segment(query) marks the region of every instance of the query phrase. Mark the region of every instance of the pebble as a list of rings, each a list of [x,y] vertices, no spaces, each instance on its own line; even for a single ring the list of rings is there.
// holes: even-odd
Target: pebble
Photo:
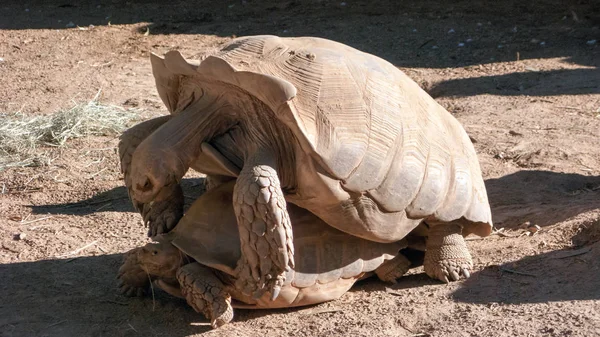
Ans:
[[[340,6],[346,6],[346,2],[342,2],[341,1]]]
[[[70,28],[75,27],[75,25],[71,20],[66,26],[66,28]]]
[[[0,62],[4,62],[6,60],[4,58],[0,57]]]
[[[448,32],[448,34],[452,34],[456,32],[455,31],[454,29],[450,29]]]
[[[464,43],[460,42],[459,44],[458,42],[458,47],[463,47],[466,45]]]
[[[597,40],[593,39],[594,40],[589,40],[585,43],[588,45],[595,45],[597,42]]]
[[[545,46],[546,44],[545,40],[544,42],[543,40],[541,43],[540,41],[540,46]]]
[[[527,229],[531,234],[536,233],[541,230],[541,227],[538,225],[530,225]]]

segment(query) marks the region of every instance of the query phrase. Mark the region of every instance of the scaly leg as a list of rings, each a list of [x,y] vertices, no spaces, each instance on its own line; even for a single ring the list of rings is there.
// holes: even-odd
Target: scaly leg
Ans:
[[[135,209],[139,211],[144,219],[144,223],[149,227],[148,235],[152,236],[170,231],[183,215],[183,207],[184,201],[183,192],[178,184],[170,186],[160,193],[162,199],[158,199],[152,203],[144,204],[134,199],[131,192],[132,186],[131,167],[132,157],[134,152],[143,141],[161,126],[170,120],[171,116],[162,116],[141,123],[125,131],[120,138],[119,147],[119,154],[121,161],[121,170],[124,175],[125,184]]]
[[[379,279],[386,282],[396,283],[396,280],[403,276],[406,272],[410,269],[411,263],[405,256],[398,252],[398,255],[392,259],[386,261],[380,266],[375,270],[375,272]]]
[[[124,262],[120,268],[117,277],[118,281],[117,285],[121,294],[129,297],[138,296],[142,296],[149,285],[150,280],[148,275],[142,267],[142,265],[138,257],[138,252],[144,248],[140,247],[131,250],[125,254]]]
[[[234,189],[233,202],[239,228],[242,252],[242,256],[236,271],[236,288],[241,289],[244,294],[253,296],[257,298],[269,291],[273,300],[277,297],[285,279],[285,272],[294,266],[293,234],[284,196],[273,160],[269,160],[268,156],[258,156],[249,160],[244,166],[238,178]]]
[[[424,263],[425,272],[431,277],[442,281],[446,283],[459,280],[461,275],[468,279],[473,265],[471,256],[464,239],[461,233],[463,228],[459,225],[450,223],[442,223],[430,226],[427,242]]]
[[[233,319],[233,309],[231,305],[231,297],[224,289],[223,283],[216,277],[211,269],[197,263],[191,263],[180,268],[177,273],[177,278],[181,286],[181,293],[186,299],[189,305],[193,307],[195,311],[204,314],[211,322],[212,328],[217,328],[229,322]]]

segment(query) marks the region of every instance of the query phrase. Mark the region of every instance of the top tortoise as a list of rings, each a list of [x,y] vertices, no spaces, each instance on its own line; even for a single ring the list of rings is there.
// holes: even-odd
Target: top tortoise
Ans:
[[[239,229],[243,256],[236,271],[243,289],[258,296],[267,291],[277,297],[285,272],[294,265],[291,223],[286,209],[286,200],[310,211],[335,228],[365,239],[381,242],[394,242],[415,231],[428,237],[424,266],[427,274],[446,282],[469,276],[472,260],[463,238],[466,234],[489,235],[492,227],[491,214],[477,156],[468,136],[457,120],[407,76],[387,61],[336,42],[313,37],[283,38],[272,36],[252,36],[235,39],[196,63],[188,62],[176,51],[169,51],[164,58],[151,55],[152,67],[159,95],[172,114],[142,123],[124,133],[119,147],[125,180],[133,201],[150,224],[150,235],[169,231],[181,216],[183,198],[179,182],[190,167],[209,176],[212,183],[236,178],[233,202]]]

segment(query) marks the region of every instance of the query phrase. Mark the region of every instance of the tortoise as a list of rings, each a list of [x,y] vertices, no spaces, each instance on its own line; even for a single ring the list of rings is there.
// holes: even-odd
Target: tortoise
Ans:
[[[183,198],[179,182],[190,168],[208,175],[208,181],[217,184],[236,179],[233,201],[240,233],[243,260],[236,272],[246,294],[270,291],[275,299],[286,272],[295,266],[292,225],[286,207],[286,201],[306,209],[337,229],[361,238],[377,242],[395,242],[416,230],[428,236],[424,267],[428,276],[447,282],[469,276],[472,259],[463,237],[472,233],[482,236],[490,235],[492,227],[491,212],[476,152],[466,132],[458,121],[405,74],[387,61],[334,41],[314,37],[284,38],[273,36],[250,36],[232,40],[220,49],[209,53],[198,62],[187,62],[178,51],[170,51],[163,57],[151,54],[151,62],[158,92],[171,114],[139,124],[123,134],[119,146],[125,181],[132,199],[150,225],[150,235],[169,231],[182,213]]]
[[[393,282],[408,270],[412,263],[399,252],[409,245],[407,239],[389,243],[380,243],[366,240],[344,233],[328,225],[307,210],[291,205],[288,210],[293,223],[294,243],[297,247],[295,268],[286,272],[286,279],[276,300],[271,301],[267,293],[258,298],[245,295],[235,286],[236,266],[241,257],[241,247],[232,200],[234,182],[227,182],[210,190],[197,199],[171,232],[153,237],[156,241],[134,249],[126,253],[124,262],[119,271],[120,292],[130,296],[143,294],[151,282],[172,295],[185,298],[196,311],[204,314],[215,328],[227,323],[233,318],[233,307],[255,309],[281,308],[303,306],[337,299],[350,289],[356,281],[376,274],[381,280]],[[424,245],[415,237],[410,247],[424,249]]]

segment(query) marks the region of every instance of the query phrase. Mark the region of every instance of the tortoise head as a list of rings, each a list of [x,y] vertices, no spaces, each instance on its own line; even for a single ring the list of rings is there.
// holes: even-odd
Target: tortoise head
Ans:
[[[170,150],[159,145],[155,146],[150,142],[144,141],[135,151],[132,157],[131,168],[131,194],[134,199],[143,203],[147,203],[160,200],[160,192],[169,190],[167,187],[174,184],[178,184],[185,173],[186,169],[184,164],[176,151]]]
[[[138,250],[138,260],[142,267],[149,275],[165,278],[174,278],[177,270],[183,264],[184,256],[182,252],[174,246],[167,240],[157,240],[159,241],[149,243],[142,247],[142,249]]]

